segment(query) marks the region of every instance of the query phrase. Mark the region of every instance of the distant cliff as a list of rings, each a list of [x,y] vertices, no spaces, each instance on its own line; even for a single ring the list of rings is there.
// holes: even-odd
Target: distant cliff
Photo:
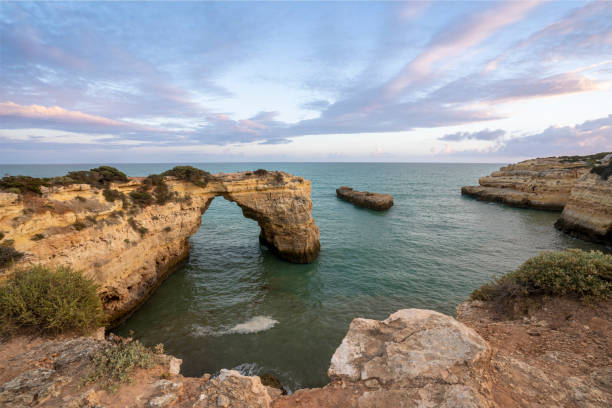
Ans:
[[[595,155],[585,156],[555,157],[533,159],[503,167],[489,176],[479,178],[479,186],[464,186],[461,190],[462,194],[472,196],[480,200],[498,202],[512,206],[564,211],[555,225],[562,231],[590,241],[605,243],[612,243],[612,177],[608,177],[608,169],[612,162],[612,153],[600,153]]]

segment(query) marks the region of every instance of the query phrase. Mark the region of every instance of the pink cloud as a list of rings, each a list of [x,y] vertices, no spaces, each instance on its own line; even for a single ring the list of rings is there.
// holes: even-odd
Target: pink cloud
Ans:
[[[415,80],[424,78],[430,74],[432,65],[439,60],[460,54],[481,42],[503,27],[521,20],[530,10],[542,1],[508,1],[499,6],[462,21],[455,27],[444,31],[444,34],[434,37],[422,52],[402,69],[398,75],[387,84],[385,91],[386,97],[393,97],[399,93]]]

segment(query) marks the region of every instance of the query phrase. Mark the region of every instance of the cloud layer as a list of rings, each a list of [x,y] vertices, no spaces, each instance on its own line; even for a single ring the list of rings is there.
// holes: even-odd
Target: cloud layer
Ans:
[[[372,134],[406,134],[406,146],[417,130],[465,126],[470,128],[439,132],[431,142],[489,142],[487,154],[525,155],[532,152],[598,149],[610,143],[609,117],[571,127],[553,127],[528,137],[500,128],[497,122],[513,118],[512,104],[582,94],[609,92],[612,79],[612,8],[609,2],[546,2],[533,0],[474,3],[422,2],[400,3],[211,3],[207,2],[90,4],[84,3],[5,3],[0,18],[0,143],[27,157],[27,139],[50,151],[75,147],[79,139],[106,147],[131,145],[164,146],[231,146],[245,144],[279,146],[307,136]]]

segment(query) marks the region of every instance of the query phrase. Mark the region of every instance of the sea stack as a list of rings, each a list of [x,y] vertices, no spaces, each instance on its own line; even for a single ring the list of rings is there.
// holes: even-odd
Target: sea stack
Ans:
[[[374,193],[366,191],[361,192],[353,189],[347,186],[342,186],[336,190],[337,196],[341,199],[352,203],[357,206],[374,210],[381,211],[387,210],[393,206],[393,198],[391,195],[387,194]]]

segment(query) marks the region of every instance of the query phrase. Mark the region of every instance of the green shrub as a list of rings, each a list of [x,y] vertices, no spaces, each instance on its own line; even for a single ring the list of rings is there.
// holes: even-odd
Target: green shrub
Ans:
[[[120,199],[123,200],[125,196],[123,193],[117,190],[113,189],[105,188],[102,193],[107,202],[113,202]]]
[[[5,190],[11,192],[16,192],[23,193],[28,192],[38,194],[42,194],[41,187],[47,187],[51,185],[49,179],[31,177],[27,176],[4,176],[0,181],[0,190]]]
[[[45,238],[45,235],[41,233],[38,233],[34,235],[30,238],[33,241],[37,241],[41,240]]]
[[[76,196],[75,199],[81,202],[85,202],[86,200],[87,199],[81,196]]]
[[[152,204],[153,204],[154,200],[153,196],[147,192],[140,189],[132,191],[129,193],[131,200],[132,198],[133,203],[141,207],[146,207]]]
[[[283,174],[279,172],[277,172],[274,177],[274,180],[276,184],[284,184],[285,181],[284,178]]]
[[[59,333],[66,331],[83,331],[97,327],[103,324],[103,315],[101,301],[97,294],[97,287],[92,280],[84,277],[81,272],[77,272],[65,267],[60,267],[54,270],[41,266],[35,266],[27,269],[18,270],[9,277],[6,283],[0,286],[0,330],[7,335],[20,328],[31,329],[41,332]]]
[[[114,344],[101,350],[94,355],[92,363],[93,367],[84,380],[84,384],[96,383],[110,391],[115,391],[121,383],[129,383],[133,382],[132,372],[136,368],[151,368],[160,362],[155,354],[138,341],[131,341]]]
[[[5,240],[1,246],[0,244],[0,268],[2,268],[9,265],[23,257],[24,254],[16,250],[11,246],[13,242],[10,240]]]
[[[259,169],[255,171],[254,170],[254,174],[259,177],[262,177],[267,175],[268,173],[268,171],[264,169]]]
[[[141,235],[141,237],[145,235],[148,231],[149,230],[145,227],[140,225],[137,221],[130,217],[128,220],[129,225],[137,232]]]
[[[97,187],[101,187],[109,185],[112,182],[127,182],[128,178],[124,173],[113,167],[107,166],[99,166],[101,167],[91,169],[88,171],[76,171],[70,172],[64,177],[55,179],[54,182],[58,184],[88,184]]]
[[[213,177],[210,173],[192,166],[177,166],[163,173],[162,172],[162,176],[171,176],[181,180],[188,181],[200,187],[204,188]]]
[[[164,232],[170,232],[172,230],[170,226],[167,226],[164,228]]]
[[[580,299],[588,302],[604,300],[612,298],[612,255],[605,254],[600,251],[593,251],[587,252],[576,249],[568,249],[560,252],[543,252],[536,256],[529,259],[517,270],[497,278],[477,289],[471,295],[471,299],[497,302],[505,309],[529,298],[566,296]]]
[[[604,166],[605,165],[593,167],[593,168],[590,173],[597,174],[598,174],[602,180],[608,180],[608,179],[612,174],[612,160],[611,162]]]
[[[75,230],[80,231],[88,227],[87,226],[87,225],[83,222],[79,220],[78,220],[72,225]]]

